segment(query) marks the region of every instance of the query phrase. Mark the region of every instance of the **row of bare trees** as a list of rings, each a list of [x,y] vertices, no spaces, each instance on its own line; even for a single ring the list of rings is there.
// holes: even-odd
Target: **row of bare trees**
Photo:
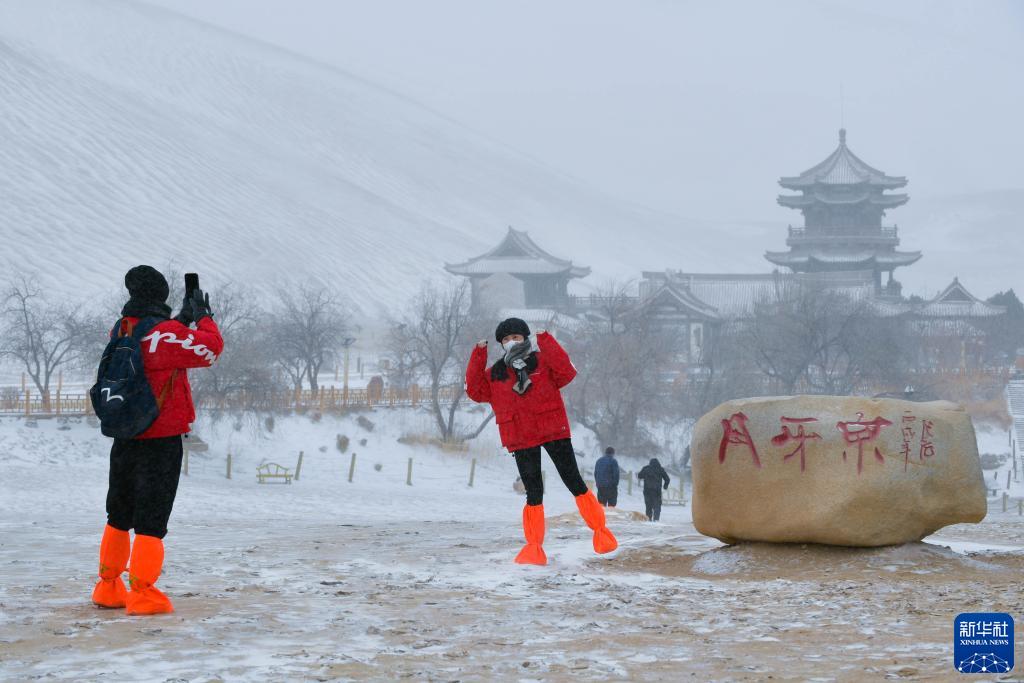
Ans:
[[[922,344],[913,325],[899,317],[882,317],[869,304],[826,289],[793,284],[760,301],[742,319],[709,323],[699,364],[693,362],[690,336],[629,295],[624,285],[610,286],[593,300],[601,303],[561,336],[580,374],[564,393],[572,419],[593,431],[599,440],[629,450],[648,450],[655,439],[651,429],[697,417],[724,400],[753,395],[805,393],[852,394],[883,386],[903,386]],[[277,390],[319,389],[318,376],[337,359],[356,331],[350,306],[339,292],[320,284],[279,287],[268,298],[233,284],[212,292],[216,318],[230,349],[209,372],[194,373],[195,393],[214,398],[245,392],[253,408],[271,404],[265,399]],[[465,366],[475,341],[491,336],[497,313],[472,309],[466,282],[427,282],[389,322],[383,348],[390,385],[400,389],[416,384],[427,387],[429,407],[440,439],[460,442],[479,435],[492,417],[465,411],[465,399],[442,400],[442,388],[463,384]],[[0,355],[21,367],[43,397],[49,396],[55,375],[62,370],[92,372],[117,309],[116,298],[100,312],[75,302],[53,299],[27,275],[14,275],[0,295]],[[1021,331],[1014,327],[1000,344],[1009,347]],[[180,299],[180,288],[174,286],[171,301]],[[1012,297],[1024,322],[1024,310],[1010,291]],[[167,279],[175,284],[182,279],[172,273]]]
[[[846,394],[880,383],[899,383],[906,370],[912,345],[901,322],[878,317],[867,305],[827,290],[796,287],[778,291],[773,298],[758,302],[748,317],[714,327],[699,364],[692,363],[689,336],[628,294],[624,285],[614,285],[592,298],[600,304],[561,337],[580,374],[564,393],[571,417],[594,433],[602,443],[614,443],[626,451],[649,452],[657,439],[652,430],[697,417],[722,401],[743,396],[802,392]],[[386,352],[391,362],[389,378],[393,385],[421,384],[430,388],[431,407],[440,439],[460,442],[479,434],[488,420],[458,426],[461,400],[444,404],[438,397],[439,388],[462,383],[465,366],[475,340],[489,337],[497,319],[494,313],[472,311],[465,284],[425,284],[404,313],[390,323]]]
[[[278,289],[270,298],[261,298],[251,290],[231,284],[219,287],[212,294],[215,316],[229,350],[210,370],[192,375],[195,394],[215,398],[244,390],[255,404],[278,389],[318,389],[318,375],[338,358],[345,339],[355,332],[349,305],[338,292],[322,285],[307,283]],[[94,372],[124,297],[119,294],[110,296],[103,306],[90,306],[88,302],[62,299],[49,295],[41,284],[26,273],[16,273],[8,278],[0,290],[0,360],[25,373],[45,402],[50,396],[56,376],[63,371],[87,377]],[[171,302],[181,301],[181,287],[172,286]],[[171,273],[167,280],[176,284],[180,279]]]

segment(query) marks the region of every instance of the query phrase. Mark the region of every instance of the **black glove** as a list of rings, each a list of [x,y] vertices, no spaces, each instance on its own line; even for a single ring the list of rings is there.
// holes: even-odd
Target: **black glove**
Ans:
[[[210,305],[209,295],[205,293],[200,289],[196,289],[193,293],[190,302],[189,302],[193,321],[198,322],[207,317],[214,317]]]
[[[194,323],[192,304],[188,297],[183,297],[183,302],[179,313],[173,319],[188,327],[193,321]]]

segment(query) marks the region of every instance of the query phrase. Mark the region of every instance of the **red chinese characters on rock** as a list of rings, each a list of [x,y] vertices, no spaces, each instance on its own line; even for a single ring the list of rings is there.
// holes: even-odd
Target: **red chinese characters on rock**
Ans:
[[[934,425],[932,421],[923,418],[920,443],[919,460],[923,462],[926,457],[931,457],[935,455],[935,447],[932,438],[932,429]]]
[[[909,411],[905,411],[902,420],[902,444],[900,453],[904,456],[904,471],[906,471],[909,463],[911,444],[916,434],[913,423],[917,420],[916,416],[909,414]]]
[[[793,418],[784,416],[779,418],[782,425],[782,431],[771,439],[772,445],[783,446],[792,441],[797,442],[797,446],[789,453],[783,456],[784,462],[799,453],[800,459],[800,469],[802,473],[805,469],[805,457],[806,441],[812,439],[821,439],[821,435],[815,432],[807,433],[805,429],[805,424],[818,421],[818,418]],[[794,434],[790,428],[794,424],[797,430]]]
[[[882,428],[893,424],[892,422],[879,416],[870,421],[864,420],[863,413],[857,413],[857,420],[845,422],[839,421],[836,426],[842,432],[845,442],[849,444],[856,444],[858,448],[858,475],[863,471],[863,452],[865,444],[874,442],[879,435]],[[874,445],[873,452],[876,459],[883,464],[885,460],[878,447]],[[842,455],[845,462],[847,454],[845,448]]]
[[[836,427],[841,433],[846,444],[858,446],[857,472],[862,474],[865,445],[871,445],[873,455],[878,462],[885,463],[885,458],[875,443],[884,427],[891,426],[892,422],[880,416],[865,421],[863,413],[857,413],[857,420],[836,422]],[[806,471],[806,455],[807,441],[824,439],[810,424],[820,421],[815,417],[794,417],[780,416],[781,432],[770,438],[773,446],[782,447],[793,444],[792,449],[781,458],[785,461],[799,455],[801,472]],[[723,432],[718,451],[718,463],[724,463],[730,447],[741,446],[747,449],[755,466],[761,468],[761,462],[756,445],[747,426],[748,416],[742,412],[735,412],[727,419],[721,419]],[[905,470],[910,461],[911,445],[917,435],[916,424],[918,418],[906,411],[901,421],[901,427],[903,440],[901,452],[905,459]],[[933,423],[928,420],[920,420],[922,426],[918,448],[919,460],[932,456],[935,452],[932,436]],[[847,461],[847,449],[842,452],[843,461]]]
[[[749,418],[743,412],[736,412],[727,419],[721,420],[723,435],[719,446],[718,463],[724,463],[728,448],[732,445],[739,445],[746,446],[749,450],[756,467],[761,468],[761,463],[757,451],[746,424]]]
[[[918,418],[907,410],[902,417],[902,444],[900,453],[904,456],[904,470],[906,470],[911,460],[912,443],[918,434],[914,428]],[[917,450],[919,462],[924,462],[925,458],[930,458],[936,454],[932,431],[935,423],[927,419],[921,419],[920,437],[917,446]]]

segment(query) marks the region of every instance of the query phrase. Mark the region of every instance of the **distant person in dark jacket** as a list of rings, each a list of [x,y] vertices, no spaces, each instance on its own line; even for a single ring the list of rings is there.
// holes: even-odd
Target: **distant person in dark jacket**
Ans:
[[[670,483],[670,477],[657,459],[652,457],[648,465],[644,466],[637,475],[639,480],[643,483],[643,489],[647,518],[651,521],[659,521],[662,503],[662,489],[667,490]]]
[[[620,477],[620,468],[614,456],[615,452],[614,447],[608,447],[602,457],[596,462],[594,472],[598,502],[607,507],[616,507],[618,488]]]

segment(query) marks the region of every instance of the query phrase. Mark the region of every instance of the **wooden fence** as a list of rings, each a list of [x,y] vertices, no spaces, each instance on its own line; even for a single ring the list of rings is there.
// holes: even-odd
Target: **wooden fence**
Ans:
[[[262,410],[273,411],[312,410],[322,412],[338,412],[362,408],[415,407],[431,403],[431,389],[413,385],[406,389],[392,388],[379,389],[323,387],[317,390],[249,392],[242,390],[215,395],[195,395],[197,408],[219,410]],[[30,389],[0,394],[0,415],[13,416],[81,416],[93,413],[88,393],[54,393],[48,398]],[[464,393],[461,384],[440,387],[438,398],[442,404],[449,405]]]

